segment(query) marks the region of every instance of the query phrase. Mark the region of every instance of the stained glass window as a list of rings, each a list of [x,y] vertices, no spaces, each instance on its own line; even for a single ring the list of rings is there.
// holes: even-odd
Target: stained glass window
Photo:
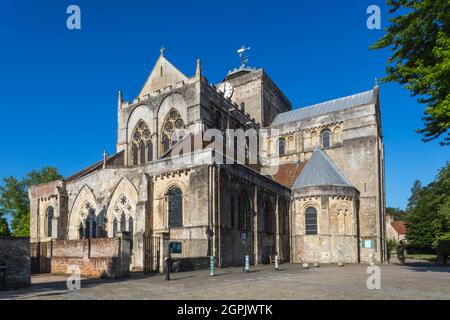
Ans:
[[[133,145],[131,150],[132,156],[132,165],[144,164],[146,161],[145,157],[150,151],[145,149],[151,144],[151,138],[152,134],[145,121],[140,120],[136,126],[133,133],[132,138],[133,141],[131,142]],[[148,158],[147,161],[152,161],[153,159]]]
[[[331,144],[330,137],[331,139],[331,134],[329,130],[324,130],[321,135],[322,144],[322,148],[327,149],[325,148],[330,148]]]
[[[176,187],[172,187],[168,192],[169,219],[169,226],[172,227],[180,227],[183,225],[182,212],[182,192],[180,188]]]
[[[185,126],[183,120],[178,112],[173,108],[169,113],[169,115],[166,120],[162,128],[162,132],[161,147],[163,153],[168,151],[170,147],[175,145],[180,139],[183,130]]]
[[[285,139],[279,139],[278,143],[279,151],[279,156],[281,157],[285,156],[285,151],[286,143]]]
[[[306,235],[317,235],[318,231],[317,220],[317,210],[313,207],[307,207],[305,211],[305,219]]]

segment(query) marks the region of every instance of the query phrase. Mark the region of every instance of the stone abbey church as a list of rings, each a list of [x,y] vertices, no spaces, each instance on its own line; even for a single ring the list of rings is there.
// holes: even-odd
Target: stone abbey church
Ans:
[[[165,239],[174,259],[196,259],[214,256],[218,267],[243,265],[243,255],[249,255],[251,264],[269,263],[275,254],[283,261],[299,262],[338,263],[383,262],[385,254],[385,234],[384,149],[382,135],[378,86],[368,91],[302,108],[293,108],[290,101],[263,69],[250,68],[244,65],[228,73],[220,84],[211,84],[202,73],[200,60],[192,77],[186,76],[166,59],[163,50],[137,97],[132,101],[124,101],[119,91],[117,110],[117,152],[65,179],[32,187],[29,191],[31,206],[31,242],[61,241],[68,245],[72,241],[110,239],[126,233],[130,240],[130,270],[144,270],[149,254],[148,239]],[[175,162],[172,150],[189,136],[197,136],[212,128],[222,131],[229,129],[270,129],[258,147],[267,160],[264,164],[197,162]],[[191,151],[199,158],[212,159],[217,155],[206,143]],[[260,173],[264,166],[269,166],[275,156],[279,163],[278,170],[269,175]],[[182,154],[175,157],[187,157],[191,154]]]

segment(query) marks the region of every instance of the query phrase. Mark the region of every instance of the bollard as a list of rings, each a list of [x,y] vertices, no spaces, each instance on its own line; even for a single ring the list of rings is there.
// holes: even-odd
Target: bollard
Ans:
[[[165,279],[166,281],[170,281],[170,258],[168,257],[165,258],[166,266],[166,275]]]
[[[249,259],[249,255],[245,255],[244,271],[245,272],[250,272],[250,266]]]
[[[216,257],[212,256],[210,258],[210,276],[214,276],[215,274],[215,258]]]
[[[279,268],[278,255],[275,255],[275,271],[279,271]]]

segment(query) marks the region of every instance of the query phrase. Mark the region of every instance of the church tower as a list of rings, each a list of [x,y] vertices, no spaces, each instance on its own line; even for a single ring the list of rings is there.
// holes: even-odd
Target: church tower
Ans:
[[[257,69],[248,67],[247,64],[248,60],[244,53],[250,48],[241,47],[238,51],[241,62],[240,67],[230,71],[223,81],[217,85],[219,90],[223,91],[225,96],[229,98],[264,127],[269,126],[277,114],[292,110],[292,105],[288,98],[283,93],[262,68]]]

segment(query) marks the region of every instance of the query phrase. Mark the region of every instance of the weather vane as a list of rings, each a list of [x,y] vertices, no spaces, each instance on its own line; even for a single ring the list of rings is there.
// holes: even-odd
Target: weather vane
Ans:
[[[241,65],[240,67],[243,68],[247,66],[248,60],[248,55],[247,53],[250,49],[250,47],[245,47],[244,45],[239,49],[237,50],[237,54],[238,53]]]

